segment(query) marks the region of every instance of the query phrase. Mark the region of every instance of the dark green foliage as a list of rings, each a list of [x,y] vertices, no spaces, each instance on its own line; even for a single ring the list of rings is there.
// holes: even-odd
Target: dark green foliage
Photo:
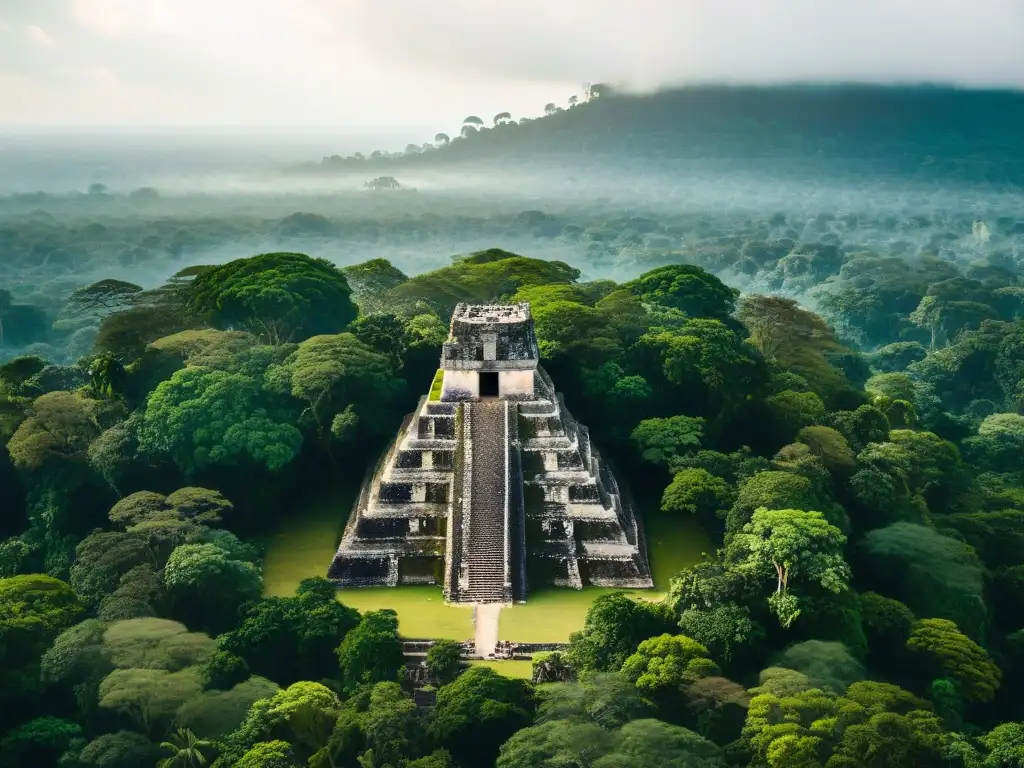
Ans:
[[[988,568],[993,569],[1018,565],[1024,562],[1024,510],[1007,509],[996,512],[975,512],[944,516],[939,522],[942,529],[948,528],[956,532],[977,551],[978,555]]]
[[[325,259],[314,259],[299,253],[270,253],[233,261],[206,271],[196,277],[188,288],[188,306],[190,310],[209,317],[217,327],[244,328],[274,344],[301,340],[315,335],[338,333],[355,318],[356,309],[350,298],[351,291],[343,273]]]
[[[564,723],[556,721],[546,722],[519,732],[503,746],[497,768],[540,768],[557,765],[590,765],[596,768],[631,768],[643,765],[659,765],[671,768],[723,768],[726,764],[718,747],[690,730],[651,719],[642,719],[629,722],[616,731],[608,731],[591,724]]]
[[[461,644],[450,640],[436,640],[427,651],[426,660],[427,668],[440,685],[445,685],[451,682],[461,670],[463,664]]]
[[[869,660],[882,668],[893,669],[895,664],[902,658],[902,649],[910,633],[915,617],[908,607],[901,602],[873,592],[865,592],[859,595],[861,619],[868,646]]]
[[[262,586],[260,572],[252,563],[234,558],[215,544],[183,544],[172,551],[164,570],[164,582],[173,607],[173,615],[180,617],[190,625],[216,633],[234,626],[238,619],[238,611],[244,604],[259,597]]]
[[[404,669],[404,659],[401,642],[398,637],[398,615],[392,610],[384,609],[364,614],[356,627],[347,632],[337,650],[343,684],[346,691],[353,692],[361,685],[397,680]]]
[[[650,716],[653,711],[653,703],[638,690],[635,682],[621,673],[586,674],[579,682],[551,684],[538,689],[539,703],[537,714],[537,723],[555,721],[593,724],[608,730],[620,727],[631,720]]]
[[[125,366],[142,356],[149,344],[161,338],[195,327],[197,321],[180,306],[159,304],[154,306],[136,306],[105,316],[100,323],[94,343],[94,352],[110,356]],[[119,391],[115,385],[114,392]]]
[[[795,392],[787,390],[765,398],[764,403],[767,409],[770,426],[774,433],[777,444],[785,443],[791,441],[799,431],[816,423],[825,415],[825,407],[819,396],[812,392]]]
[[[381,296],[409,278],[385,259],[377,258],[341,269],[352,290],[353,298],[363,312],[367,313],[376,312],[381,305]]]
[[[945,737],[938,719],[928,713],[915,711],[907,714],[886,712],[874,714],[864,723],[853,725],[847,728],[827,765],[854,768],[924,768],[931,766],[938,768],[945,764]]]
[[[789,472],[773,471],[765,471],[755,474],[740,484],[735,502],[728,513],[726,528],[728,532],[735,533],[748,523],[758,508],[818,510],[822,505],[810,482],[807,478]]]
[[[864,678],[865,668],[843,643],[811,640],[788,647],[775,661],[772,666],[788,668],[804,674],[815,687],[841,694],[845,691],[850,684]]]
[[[86,603],[93,606],[116,589],[122,576],[135,567],[147,563],[152,555],[149,547],[144,539],[133,534],[112,531],[89,534],[76,548],[76,560],[71,569],[70,585]]]
[[[205,688],[209,690],[227,690],[250,677],[250,669],[244,658],[228,651],[222,650],[216,650],[209,658],[204,666]],[[224,635],[219,642],[224,643]]]
[[[689,317],[724,317],[732,313],[739,291],[729,287],[702,268],[690,265],[678,264],[655,269],[628,283],[624,286],[645,301],[684,311]]]
[[[688,607],[682,611],[679,623],[681,631],[707,647],[712,657],[726,663],[736,660],[749,651],[748,646],[762,639],[763,629],[751,619],[749,609],[734,603],[723,603],[710,608]]]
[[[40,693],[40,657],[58,635],[81,618],[84,606],[66,583],[46,575],[33,574],[0,579],[0,641],[4,662],[0,670],[0,701],[3,705],[0,722],[5,724],[17,718],[18,712],[33,706],[36,698]]]
[[[732,489],[720,478],[701,468],[686,468],[677,472],[662,495],[661,511],[673,513],[688,513],[694,515],[708,532],[717,532],[723,528],[722,522],[734,497]]]
[[[220,638],[219,643],[223,650],[244,660],[253,673],[272,679],[284,685],[301,680],[317,680],[337,676],[338,664],[335,650],[341,641],[359,622],[359,613],[335,600],[335,586],[321,577],[301,581],[294,598],[270,597],[261,599],[250,607],[237,627]]]
[[[599,596],[589,608],[583,630],[572,635],[566,656],[570,664],[578,671],[616,671],[644,639],[674,630],[673,621],[663,606],[629,598],[623,592]]]
[[[863,660],[868,651],[868,643],[860,610],[860,602],[856,593],[848,589],[835,594],[829,592],[813,593],[801,599],[801,614],[792,626],[794,639],[803,638],[839,642],[845,645],[857,659]]]
[[[979,426],[977,434],[964,441],[963,446],[966,457],[977,466],[994,472],[1016,472],[1024,470],[1024,460],[1021,455],[1024,450],[1024,417],[1016,413],[995,413],[986,416]]]
[[[406,350],[405,333],[405,327],[401,319],[392,314],[379,313],[359,316],[347,329],[361,342],[378,353],[390,359],[396,369],[400,366],[400,362]]]
[[[667,468],[688,452],[696,451],[700,446],[704,419],[684,416],[649,419],[640,422],[633,431],[631,437],[643,459],[653,464]]]
[[[970,637],[983,638],[986,613],[983,597],[982,566],[973,549],[967,545],[924,526],[905,523],[896,524],[869,532],[862,542],[868,558],[864,572],[865,579],[875,590],[903,601],[917,616],[934,616],[954,620]]]
[[[210,466],[225,465],[249,465],[262,466],[272,471],[281,469],[294,459],[302,443],[302,436],[292,423],[293,418],[288,411],[267,402],[260,381],[240,373],[191,367],[178,371],[168,380],[159,385],[148,400],[140,442],[143,450],[171,455],[183,473],[192,473]],[[211,421],[210,414],[217,414],[217,418]]]
[[[33,719],[10,732],[0,741],[0,765],[5,766],[53,765],[57,759],[82,732],[81,726],[73,722],[50,716]]]
[[[305,406],[298,418],[298,423],[313,434],[330,451],[330,439],[338,416],[351,414],[354,419],[353,427],[361,428],[362,434],[377,437],[390,425],[383,416],[392,405],[396,397],[404,392],[404,381],[395,377],[394,373],[400,364],[401,345],[386,350],[386,355],[378,352],[350,333],[316,336],[303,342],[279,365],[271,366],[266,373],[266,389],[282,395],[289,395]],[[362,331],[381,331],[370,324]],[[377,338],[376,343],[383,343],[382,338]]]
[[[128,768],[137,768],[154,764],[161,754],[157,745],[142,735],[131,731],[120,731],[100,735],[77,750],[73,750],[59,763],[64,768]]]
[[[49,362],[35,355],[27,355],[10,359],[0,363],[0,381],[7,390],[16,394],[26,382],[45,368]]]
[[[339,716],[343,714],[342,705],[337,695],[322,684],[304,681],[253,702],[242,724],[222,739],[222,748],[214,766],[222,768],[243,764],[243,756],[253,751],[249,758],[251,766],[260,766],[254,755],[260,755],[267,741],[279,738],[286,747],[289,759],[303,765],[314,755],[323,755],[330,746]]]
[[[844,436],[852,449],[858,452],[871,442],[882,442],[887,439],[890,429],[889,421],[882,412],[872,406],[862,405],[854,411],[839,411],[829,414],[825,420],[826,424],[833,427]]]
[[[413,701],[403,694],[399,685],[393,682],[377,683],[372,690],[368,709],[363,715],[361,725],[365,740],[366,750],[361,758],[362,762],[377,765],[398,765],[408,757],[421,754],[427,742],[426,729]]]
[[[435,714],[430,726],[431,735],[466,768],[486,768],[492,765],[500,747],[515,732],[529,725],[533,716],[535,701],[532,686],[521,680],[505,678],[486,668],[473,667],[438,691]]]

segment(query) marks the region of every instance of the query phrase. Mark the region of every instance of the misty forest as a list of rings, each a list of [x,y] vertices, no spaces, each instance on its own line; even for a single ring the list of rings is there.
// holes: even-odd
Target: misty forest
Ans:
[[[471,115],[419,143],[253,168],[245,179],[161,177],[134,183],[85,176],[77,189],[37,188],[8,177],[0,216],[0,766],[348,768],[1021,768],[1024,746],[1024,93],[925,87],[696,87],[630,96],[598,84],[529,116]],[[647,533],[654,590],[542,588],[501,613],[498,640],[548,646],[525,660],[467,659],[461,644],[474,635],[472,609],[444,604],[439,586],[339,589],[325,576],[363,477],[434,380],[453,309],[460,303],[530,302],[543,366],[632,495]],[[423,656],[411,652],[410,640],[433,641]]]

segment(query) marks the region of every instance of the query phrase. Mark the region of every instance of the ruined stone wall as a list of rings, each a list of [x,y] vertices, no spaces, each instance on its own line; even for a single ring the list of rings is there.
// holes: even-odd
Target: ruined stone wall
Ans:
[[[532,397],[534,392],[534,370],[522,370],[520,371],[503,371],[499,372],[499,392],[502,397],[519,395]]]
[[[442,400],[458,402],[467,399],[479,397],[479,374],[475,371],[467,371],[445,370],[442,387]]]

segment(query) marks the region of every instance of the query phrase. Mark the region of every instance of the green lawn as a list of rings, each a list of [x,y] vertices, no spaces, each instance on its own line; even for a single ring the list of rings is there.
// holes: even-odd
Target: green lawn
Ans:
[[[704,553],[713,553],[714,546],[700,525],[691,516],[663,513],[655,506],[647,506],[644,518],[645,531],[647,538],[649,559],[655,591],[668,592],[670,580],[683,569],[701,561]]]
[[[609,588],[587,587],[582,590],[547,587],[531,591],[525,603],[502,609],[499,619],[499,639],[525,643],[566,642],[571,633],[582,628],[587,611],[594,600],[601,595],[621,591]],[[652,593],[645,590],[634,590],[639,594],[647,595]]]
[[[587,587],[582,590],[563,589],[547,587],[531,591],[526,602],[502,610],[499,623],[499,639],[517,642],[566,642],[571,633],[582,628],[587,611],[597,597],[621,590],[609,588]],[[655,511],[644,515],[654,590],[624,590],[644,599],[660,599],[667,592],[670,579],[683,568],[700,561],[704,552],[710,551],[711,544],[703,530],[691,517],[665,514]]]
[[[269,596],[291,596],[300,580],[308,577],[325,575],[335,552],[346,520],[357,491],[349,488],[333,490],[315,498],[297,500],[294,507],[284,511],[277,527],[264,538],[265,553],[264,566],[264,593]]]
[[[265,539],[264,588],[266,595],[291,595],[300,580],[307,577],[326,574],[355,496],[354,489],[341,489],[305,502],[299,501]],[[444,605],[440,587],[412,586],[339,590],[339,600],[362,611],[391,607],[398,612],[401,632],[406,637],[466,640],[474,635],[471,609]],[[570,633],[581,628],[590,605],[597,597],[618,590],[589,587],[581,591],[555,588],[540,588],[530,594],[526,603],[509,607],[500,612],[499,639],[517,642],[566,642]],[[651,503],[638,501],[638,508],[652,510],[644,516],[655,590],[628,590],[638,596],[648,599],[660,599],[668,588],[669,579],[684,567],[700,560],[702,552],[710,551],[710,541],[691,517],[661,514]]]
[[[526,660],[474,660],[469,663],[474,666],[480,666],[487,667],[506,677],[532,679],[532,661]]]
[[[338,544],[344,523],[355,497],[353,489],[340,489],[312,500],[297,503],[295,507],[265,539],[266,554],[264,562],[264,593],[269,596],[285,596],[293,594],[296,587],[303,578],[325,575]],[[401,633],[406,637],[423,638],[447,638],[461,641],[473,637],[472,609],[445,605],[440,587],[409,586],[394,588],[386,587],[338,590],[340,601],[361,611],[392,608],[398,613]]]

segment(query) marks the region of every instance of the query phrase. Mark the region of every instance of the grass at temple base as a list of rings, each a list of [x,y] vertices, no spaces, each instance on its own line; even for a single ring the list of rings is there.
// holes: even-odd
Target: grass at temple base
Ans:
[[[712,545],[704,532],[693,518],[663,513],[655,509],[644,516],[650,564],[655,588],[651,590],[625,590],[614,588],[590,587],[579,590],[550,587],[541,587],[530,592],[526,602],[501,610],[498,639],[516,642],[567,642],[570,634],[582,628],[587,611],[595,599],[603,594],[624,591],[645,599],[659,600],[668,592],[669,582],[682,569],[702,560],[702,553],[711,551]]]
[[[511,678],[515,678],[532,679],[532,666],[533,662],[530,660],[474,660],[470,662],[471,666],[481,666],[489,668],[503,676]]]
[[[342,489],[298,505],[265,540],[264,591],[266,595],[291,595],[301,579],[325,574],[336,549],[343,523],[354,499],[355,490]],[[407,586],[394,588],[382,587],[339,590],[339,600],[362,611],[391,607],[399,614],[400,633],[409,638],[445,638],[461,641],[473,637],[472,612],[469,608],[444,605],[440,587]],[[501,610],[498,638],[518,642],[566,642],[571,633],[582,628],[587,609],[599,595],[623,590],[593,587],[577,590],[542,587],[531,592],[526,603]],[[669,580],[683,568],[700,560],[702,552],[710,551],[711,544],[694,518],[662,513],[649,500],[638,501],[638,506],[651,511],[644,516],[655,590],[625,590],[645,599],[660,599],[668,589]]]
[[[266,554],[264,564],[264,594],[268,596],[291,596],[299,582],[305,578],[325,575],[335,552],[343,525],[355,496],[355,490],[342,489],[299,505],[265,538]],[[474,637],[471,608],[445,605],[441,587],[421,586],[405,586],[396,588],[381,587],[339,590],[339,600],[361,611],[391,608],[398,612],[400,632],[403,636],[413,638],[444,638],[462,641]]]

